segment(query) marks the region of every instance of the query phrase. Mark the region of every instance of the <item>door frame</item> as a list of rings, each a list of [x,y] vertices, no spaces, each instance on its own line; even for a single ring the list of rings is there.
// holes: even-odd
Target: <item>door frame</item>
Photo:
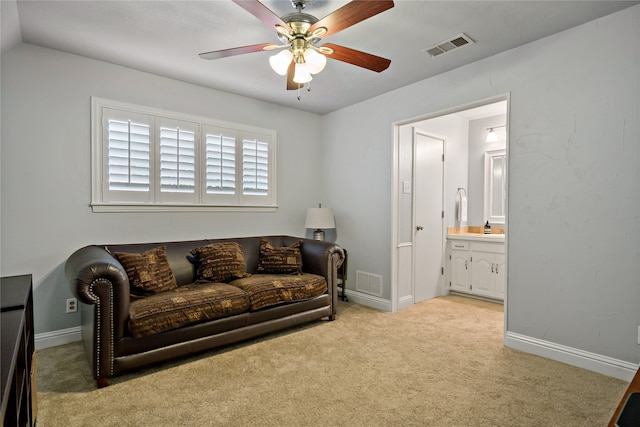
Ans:
[[[393,144],[392,159],[391,196],[392,200],[391,207],[391,270],[390,274],[391,296],[391,312],[397,311],[409,302],[400,300],[399,293],[399,282],[406,279],[406,260],[400,256],[401,251],[413,250],[410,243],[400,241],[400,232],[399,228],[400,218],[400,199],[401,187],[400,170],[401,146],[400,142],[401,138],[400,131],[401,127],[415,123],[457,113],[501,101],[507,101],[507,142],[506,146],[507,154],[507,170],[509,166],[509,135],[508,131],[510,118],[510,92],[494,96],[488,98],[416,117],[411,118],[392,123]],[[505,273],[506,279],[504,301],[504,327],[505,335],[507,330],[508,310],[508,247],[508,236],[505,240]],[[509,219],[507,202],[506,213],[506,225],[508,225]],[[507,183],[507,193],[510,193],[510,179]],[[410,267],[413,272],[413,257],[411,257]],[[443,169],[446,170],[446,161]]]

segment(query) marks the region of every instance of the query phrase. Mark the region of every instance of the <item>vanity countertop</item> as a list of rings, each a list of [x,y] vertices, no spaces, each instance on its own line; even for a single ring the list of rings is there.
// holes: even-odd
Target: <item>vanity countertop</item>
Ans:
[[[471,226],[467,227],[449,227],[447,230],[447,239],[452,240],[474,240],[481,241],[504,242],[505,238],[504,229],[497,227],[492,227],[492,234],[484,234],[484,227],[480,226]]]
[[[505,234],[493,234],[471,233],[456,233],[454,234],[447,234],[446,238],[449,240],[469,240],[482,241],[501,242],[505,242]]]

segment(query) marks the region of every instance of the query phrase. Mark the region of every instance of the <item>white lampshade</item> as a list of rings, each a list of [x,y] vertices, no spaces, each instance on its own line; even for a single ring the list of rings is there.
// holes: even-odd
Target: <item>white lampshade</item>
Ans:
[[[303,84],[308,82],[312,80],[312,76],[309,72],[308,67],[306,63],[295,63],[295,72],[293,80],[296,83]]]
[[[275,72],[281,75],[286,75],[290,64],[293,58],[293,53],[289,49],[285,49],[277,54],[270,57],[269,60],[270,65]]]
[[[311,228],[315,229],[314,234],[314,239],[323,241],[325,233],[322,229],[335,229],[335,222],[333,213],[330,208],[320,208],[308,208],[305,224],[305,228]]]
[[[305,224],[305,228],[324,229],[331,229],[335,228],[335,224],[334,215],[331,208],[308,208],[307,213]]]
[[[316,74],[322,71],[326,65],[327,59],[326,57],[315,50],[309,47],[304,53],[305,62],[308,66],[308,71],[312,74]]]

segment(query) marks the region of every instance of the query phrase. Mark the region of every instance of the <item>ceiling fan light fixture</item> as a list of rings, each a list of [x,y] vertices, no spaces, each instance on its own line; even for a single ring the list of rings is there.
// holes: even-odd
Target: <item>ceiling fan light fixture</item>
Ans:
[[[321,19],[302,11],[308,3],[314,3],[319,0],[289,0],[297,12],[281,16],[277,15],[259,0],[234,0],[232,1],[271,28],[275,30],[277,38],[282,42],[278,45],[270,43],[265,43],[201,53],[200,58],[210,60],[255,52],[276,50],[282,48],[286,49],[268,58],[271,68],[279,75],[287,75],[287,90],[300,90],[301,85],[308,84],[312,79],[312,74],[317,74],[325,68],[327,57],[376,72],[380,72],[388,68],[391,62],[390,60],[339,45],[315,46],[321,43],[323,37],[332,35],[394,7],[394,0],[353,0]]]
[[[289,65],[293,58],[293,53],[289,49],[285,49],[277,54],[270,57],[269,60],[270,65],[273,70],[280,75],[286,75],[288,70]]]
[[[308,68],[309,74],[316,74],[322,71],[326,65],[327,59],[324,55],[311,48],[305,50],[303,55]]]
[[[295,63],[295,73],[293,79],[294,82],[300,84],[304,84],[309,82],[313,79],[309,71],[308,67],[306,63]]]

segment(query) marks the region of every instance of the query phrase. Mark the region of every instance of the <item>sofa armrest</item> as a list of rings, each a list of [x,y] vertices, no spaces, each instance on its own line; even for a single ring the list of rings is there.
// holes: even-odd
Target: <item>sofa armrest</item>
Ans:
[[[309,239],[302,239],[303,243],[301,247],[303,270],[308,273],[317,274],[326,278],[328,287],[328,292],[331,297],[332,303],[332,319],[335,318],[338,300],[337,279],[337,273],[338,269],[345,259],[345,254],[343,249],[338,245],[334,243]],[[287,244],[291,244],[295,241],[285,242]]]
[[[98,246],[86,246],[73,253],[68,259],[65,265],[65,273],[72,292],[81,302],[90,306],[81,308],[84,347],[91,359],[94,376],[98,380],[110,377],[113,371],[114,349],[116,343],[125,335],[129,313],[129,282],[127,274],[118,260],[102,247]]]
[[[341,247],[334,243],[327,242],[308,239],[303,239],[303,244],[301,247],[301,252],[304,272],[321,275],[329,279],[331,278],[332,269],[335,268],[337,274],[337,268],[341,265],[344,260],[344,252]]]
[[[99,246],[88,246],[75,251],[67,260],[65,266],[65,274],[69,283],[71,292],[82,302],[86,304],[99,304],[98,296],[94,294],[91,288],[94,283],[100,280],[112,283],[116,292],[121,291],[126,293],[128,302],[129,292],[129,286],[127,274],[119,261],[105,249]]]

